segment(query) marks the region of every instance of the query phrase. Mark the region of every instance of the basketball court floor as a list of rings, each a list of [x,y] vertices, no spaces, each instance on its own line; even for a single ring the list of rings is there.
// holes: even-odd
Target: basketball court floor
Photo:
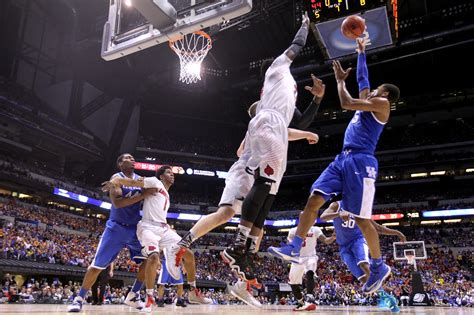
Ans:
[[[238,305],[189,305],[185,308],[179,308],[175,306],[167,306],[164,308],[154,308],[153,314],[205,314],[238,315],[250,314],[254,315],[259,314],[279,314],[283,315],[296,314],[292,310],[292,306],[277,306],[269,305],[260,310],[255,309],[248,306]],[[43,314],[48,315],[61,314],[65,314],[67,310],[67,305],[51,305],[30,305],[0,305],[0,314],[4,315],[11,314],[33,314],[38,315]],[[390,311],[381,310],[375,307],[365,307],[351,306],[347,307],[335,306],[322,306],[313,312],[302,312],[305,313],[342,315],[355,314],[362,314],[366,315],[377,314],[390,314]],[[432,315],[456,315],[474,314],[474,309],[470,308],[419,307],[406,307],[401,309],[401,314]],[[140,314],[126,305],[109,305],[97,306],[85,305],[81,314],[88,315],[97,314],[112,314],[116,315],[123,314]]]

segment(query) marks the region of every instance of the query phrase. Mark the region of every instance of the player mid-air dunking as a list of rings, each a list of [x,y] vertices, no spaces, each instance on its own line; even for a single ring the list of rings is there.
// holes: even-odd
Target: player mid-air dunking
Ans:
[[[341,208],[351,213],[367,241],[372,259],[370,265],[370,276],[363,288],[364,293],[373,293],[381,287],[383,282],[391,273],[391,269],[382,260],[378,233],[371,222],[372,209],[375,192],[375,184],[378,168],[378,162],[374,155],[377,143],[385,125],[388,121],[390,114],[390,105],[398,100],[400,92],[398,88],[391,84],[382,84],[371,93],[365,54],[365,40],[358,39],[358,50],[357,79],[359,86],[359,99],[353,99],[344,85],[351,69],[344,70],[338,61],[333,61],[333,69],[335,74],[340,102],[343,109],[356,111],[345,132],[343,150],[312,185],[310,195],[299,223],[295,238],[291,243],[279,248],[270,246],[269,253],[286,260],[294,260],[299,254],[304,237],[317,218],[320,207],[332,196],[342,194]]]

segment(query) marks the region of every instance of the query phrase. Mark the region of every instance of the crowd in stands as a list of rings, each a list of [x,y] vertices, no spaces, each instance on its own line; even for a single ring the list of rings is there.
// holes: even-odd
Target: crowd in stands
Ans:
[[[69,178],[58,172],[52,172],[50,167],[47,168],[39,164],[37,161],[29,163],[23,162],[23,161],[2,156],[0,159],[0,172],[6,177],[12,175],[33,181],[35,181],[50,187],[51,191],[55,187],[62,188],[76,193],[81,194],[98,199],[106,199],[107,197],[103,194],[101,194],[98,187],[93,187]]]
[[[101,233],[103,229],[104,221],[94,218],[89,218],[82,216],[74,215],[63,212],[53,206],[33,205],[18,202],[14,199],[0,199],[0,215],[11,216],[37,225],[37,224],[42,223],[51,226],[65,227],[72,230],[82,231],[96,234]]]
[[[0,204],[0,214],[15,218],[15,222],[6,224],[2,229],[3,241],[0,237],[1,249],[0,258],[64,265],[87,267],[93,258],[105,222],[99,220],[70,214],[42,206],[25,204],[15,199],[2,198]],[[406,234],[409,240],[424,240],[430,247],[428,260],[418,262],[419,269],[424,271],[425,285],[434,303],[438,305],[472,305],[473,282],[468,279],[473,275],[465,270],[473,270],[474,252],[467,247],[473,246],[474,232],[473,226],[458,224],[457,225],[401,227],[402,232]],[[339,258],[337,245],[318,245],[319,264],[316,297],[321,304],[336,305],[371,305],[375,303],[375,299],[361,295],[360,289]],[[218,250],[211,247],[228,247],[234,237],[230,234],[210,234],[195,243],[198,279],[232,282],[236,280],[228,268],[220,259]],[[16,287],[18,295],[11,292],[12,288],[4,289],[3,295],[10,296],[21,295],[24,300],[30,300],[55,303],[62,303],[70,299],[77,288],[70,285],[66,286],[55,284],[32,286]],[[395,239],[388,237],[382,237],[383,251],[388,262],[392,265],[395,275],[386,287],[402,301],[410,282],[410,270],[405,263],[393,261],[391,244]],[[279,283],[288,281],[288,266],[280,261],[265,255],[253,257],[260,280],[267,283]],[[120,253],[115,265],[116,270],[133,272],[137,272],[137,265],[130,260],[127,250]],[[261,252],[265,253],[268,246],[277,245],[286,236],[275,237],[276,228],[268,231],[261,245]],[[276,298],[267,296],[261,291],[259,299],[265,303],[294,304],[294,299],[291,295]],[[125,288],[110,288],[106,296],[110,303],[119,303],[123,301]],[[222,292],[207,292],[217,304],[237,303]],[[456,254],[450,251],[449,247],[466,247]],[[53,230],[54,227],[64,227],[71,230],[71,233]],[[38,222],[44,223],[46,227],[39,225]],[[73,233],[79,231],[87,233]]]
[[[457,257],[448,249],[432,248],[429,252],[428,259],[424,261],[418,261],[418,269],[422,270],[424,284],[426,291],[435,305],[450,306],[474,306],[472,274],[460,266],[468,267],[462,262],[469,262],[472,269],[473,251],[460,251]],[[319,258],[315,291],[315,298],[321,305],[375,305],[377,299],[373,296],[366,296],[360,293],[360,285],[354,280],[341,260],[338,253],[337,245],[321,245],[317,248]],[[0,300],[14,302],[14,296],[24,302],[49,303],[65,303],[72,300],[79,288],[79,284],[70,282],[64,285],[58,281],[49,284],[44,280],[39,282],[34,279],[30,279],[20,287],[15,284],[11,276],[9,280],[4,279],[2,285],[3,293],[0,293]],[[383,239],[382,246],[386,261],[392,266],[393,276],[385,286],[385,290],[396,296],[400,303],[405,305],[410,291],[411,272],[412,267],[404,262],[395,262],[390,251],[390,240]],[[236,280],[228,268],[220,259],[217,251],[210,251],[196,253],[197,279],[231,282]],[[256,269],[260,280],[268,285],[287,282],[289,266],[276,259],[263,255],[253,257],[256,264]],[[264,304],[296,304],[295,298],[290,294],[280,293],[276,296],[271,296],[260,289],[258,299]],[[117,304],[123,303],[127,291],[127,287],[108,287],[105,296],[106,303]],[[214,304],[239,304],[241,303],[225,293],[217,291],[205,291],[205,295],[213,300]],[[166,303],[172,303],[175,293],[172,289],[166,292]]]

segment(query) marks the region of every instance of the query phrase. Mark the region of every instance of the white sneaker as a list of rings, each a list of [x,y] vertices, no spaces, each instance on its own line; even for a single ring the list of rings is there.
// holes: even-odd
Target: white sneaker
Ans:
[[[302,304],[298,304],[296,308],[293,309],[293,311],[312,311],[316,310],[316,305],[312,303],[306,301]]]
[[[188,296],[189,305],[190,304],[211,304],[212,302],[212,300],[203,296],[199,289],[195,288],[194,290],[189,291]]]
[[[80,312],[82,308],[83,301],[82,297],[78,296],[76,296],[73,301],[71,305],[68,306],[68,312]]]
[[[238,281],[237,283],[233,285],[229,285],[229,290],[231,294],[247,304],[255,308],[261,308],[262,304],[249,292],[249,288],[247,284],[247,282],[242,281]]]
[[[169,274],[176,280],[180,280],[181,276],[181,272],[180,267],[176,265],[176,257],[181,248],[181,247],[177,245],[173,245],[164,249],[164,253],[166,266],[167,269]]]
[[[130,291],[127,295],[126,299],[125,299],[124,303],[129,306],[139,310],[143,308],[145,303],[141,301],[140,296],[141,295],[138,295],[134,292]]]
[[[153,303],[154,305],[155,301],[153,297],[149,295],[147,295],[146,302],[143,307],[138,311],[141,313],[151,313],[152,311]]]

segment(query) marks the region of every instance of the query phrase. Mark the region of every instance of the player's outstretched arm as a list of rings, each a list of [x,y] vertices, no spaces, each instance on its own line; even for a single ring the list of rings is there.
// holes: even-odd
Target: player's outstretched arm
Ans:
[[[351,68],[344,70],[341,65],[339,61],[335,60],[333,63],[333,68],[335,75],[337,83],[338,94],[340,99],[342,109],[353,110],[353,111],[357,110],[366,111],[377,113],[385,113],[390,111],[390,105],[388,100],[384,98],[378,97],[367,99],[356,99],[352,98],[348,91],[346,87],[345,82],[350,72]]]
[[[325,222],[332,220],[337,217],[339,217],[339,203],[337,202],[332,202],[329,207],[329,208],[324,211],[320,217],[321,220]]]
[[[319,136],[316,134],[308,131],[304,131],[291,128],[288,128],[288,140],[291,141],[295,141],[303,139],[307,139],[309,144],[316,144],[319,140]]]
[[[293,41],[290,47],[285,51],[285,55],[291,60],[293,61],[303,48],[306,44],[306,41],[308,34],[310,20],[306,11],[303,15],[302,20],[302,24]]]
[[[365,99],[368,97],[370,90],[370,85],[368,77],[368,70],[366,62],[365,45],[366,47],[367,38],[356,38],[358,48],[357,49],[358,54],[357,69],[357,80],[359,88],[359,99]]]
[[[377,223],[373,220],[370,220],[377,231],[379,235],[393,235],[398,236],[401,242],[406,242],[407,240],[405,235],[401,232],[397,230],[391,229]]]
[[[310,74],[313,81],[313,86],[305,86],[306,90],[313,94],[313,98],[311,102],[303,113],[300,112],[298,108],[296,108],[292,119],[290,123],[290,127],[302,130],[308,128],[313,121],[319,109],[319,107],[325,92],[325,85],[322,80],[318,79],[314,74]]]

